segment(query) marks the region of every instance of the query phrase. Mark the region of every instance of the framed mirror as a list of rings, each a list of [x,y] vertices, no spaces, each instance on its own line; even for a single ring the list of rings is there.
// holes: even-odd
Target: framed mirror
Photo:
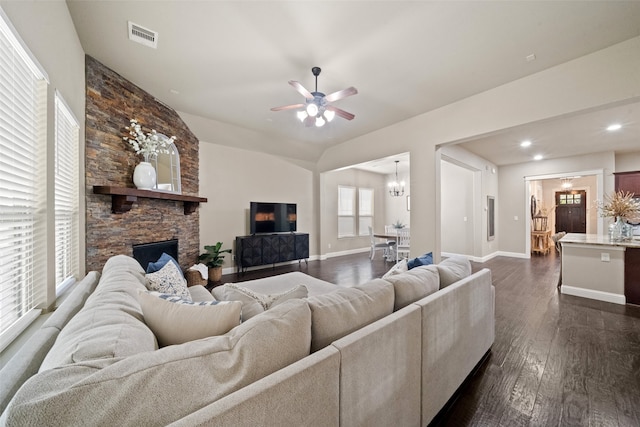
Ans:
[[[487,228],[487,240],[489,241],[494,240],[495,236],[495,197],[491,196],[487,196],[487,217],[488,221]]]
[[[160,191],[181,194],[181,184],[180,161],[179,153],[174,143],[171,143],[168,147],[168,153],[161,153],[156,156],[154,166],[156,170],[157,180],[155,190]],[[165,135],[158,134],[160,135],[168,139]]]

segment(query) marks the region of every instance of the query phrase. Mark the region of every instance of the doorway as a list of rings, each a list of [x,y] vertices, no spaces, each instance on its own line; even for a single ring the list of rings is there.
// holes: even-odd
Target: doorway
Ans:
[[[586,233],[586,191],[582,190],[575,190],[571,191],[555,191],[556,214],[555,223],[555,233],[563,231],[569,233]]]

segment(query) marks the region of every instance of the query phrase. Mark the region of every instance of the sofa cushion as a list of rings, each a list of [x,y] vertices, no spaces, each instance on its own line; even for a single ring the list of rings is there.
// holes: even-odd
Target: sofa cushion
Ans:
[[[207,338],[126,357],[116,363],[105,366],[97,362],[83,362],[39,373],[26,382],[16,394],[3,416],[7,425],[119,425],[167,425],[192,413],[219,399],[293,363],[308,355],[311,336],[311,314],[305,300],[290,300],[238,326],[225,335]]]
[[[88,298],[95,289],[99,281],[100,273],[95,271],[87,273],[84,279],[75,285],[68,296],[64,299],[60,305],[48,318],[41,327],[54,327],[61,330],[68,322],[83,306]]]
[[[462,279],[471,275],[471,265],[468,259],[462,256],[453,256],[448,258],[436,265],[440,276],[440,289],[444,288]]]
[[[303,285],[298,285],[284,292],[273,294],[263,294],[236,284],[227,284],[215,288],[212,292],[215,298],[221,301],[240,301],[242,304],[242,321],[245,321],[289,299],[300,299],[308,296],[307,288]]]
[[[340,288],[333,292],[322,295],[307,298],[312,314],[312,329],[311,350],[316,351],[330,344],[334,341],[393,312],[394,302],[394,289],[390,282],[380,279],[376,279],[363,285],[349,288]]]
[[[191,297],[191,301],[197,302],[202,301],[209,301],[216,300],[208,289],[201,285],[194,285],[187,287]]]
[[[163,293],[179,295],[182,299],[191,300],[191,296],[188,290],[187,284],[179,268],[172,262],[167,262],[159,271],[146,274],[147,282],[147,288],[152,291]]]
[[[440,279],[438,269],[433,265],[417,267],[403,273],[390,276],[384,279],[393,284],[395,293],[394,312],[426,296],[439,290],[440,286]]]
[[[177,295],[138,290],[138,297],[143,313],[145,322],[151,329],[155,335],[160,346],[164,346],[178,344],[212,336],[225,334],[234,327],[240,324],[240,316],[242,303],[238,301],[211,301],[193,302],[182,299]]]
[[[386,279],[388,277],[406,272],[408,269],[407,261],[408,260],[405,259],[401,260],[397,263],[388,271],[382,276],[382,279]]]
[[[101,278],[95,290],[89,297],[84,306],[68,323],[63,329],[40,367],[40,372],[67,364],[101,359],[105,364],[114,363],[120,358],[146,351],[151,351],[157,348],[156,338],[144,322],[137,296],[137,289],[146,290],[144,271],[136,260],[127,256],[119,255],[109,259],[103,269]]]

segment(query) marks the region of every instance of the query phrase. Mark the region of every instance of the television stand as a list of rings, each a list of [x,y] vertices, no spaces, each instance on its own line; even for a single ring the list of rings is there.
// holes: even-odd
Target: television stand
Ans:
[[[248,267],[260,266],[279,263],[298,260],[299,264],[303,259],[306,263],[309,256],[309,233],[295,233],[276,234],[258,234],[236,237],[236,264],[240,272],[244,273]]]

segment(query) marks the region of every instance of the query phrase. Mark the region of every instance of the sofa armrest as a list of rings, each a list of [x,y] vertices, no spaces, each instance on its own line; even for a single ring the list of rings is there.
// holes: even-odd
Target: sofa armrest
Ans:
[[[490,270],[484,269],[414,303],[421,307],[422,313],[422,420],[421,425],[427,425],[446,403],[494,343],[495,327],[494,290],[492,284]]]
[[[214,426],[250,427],[272,425],[289,426],[330,427],[339,425],[339,380],[340,358],[337,350],[331,345],[210,404],[171,424],[171,427]]]

